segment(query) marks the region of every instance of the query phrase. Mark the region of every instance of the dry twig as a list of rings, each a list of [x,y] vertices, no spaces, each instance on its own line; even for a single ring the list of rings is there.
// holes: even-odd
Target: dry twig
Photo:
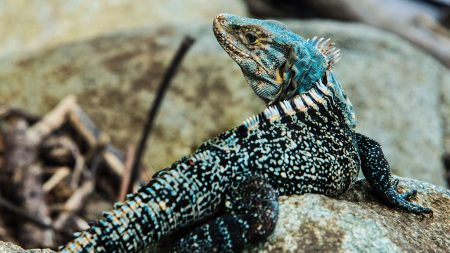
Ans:
[[[86,204],[87,200],[95,190],[95,177],[87,170],[83,170],[87,174],[86,179],[83,183],[72,195],[66,202],[64,205],[63,210],[55,220],[53,225],[58,229],[63,229],[65,226],[68,220],[72,218],[74,214],[75,214],[82,210]]]
[[[38,219],[32,214],[23,210],[23,209],[0,197],[0,207],[4,208],[4,209],[9,211],[18,215],[22,218],[27,220],[27,221],[31,222],[36,225],[45,229],[50,229],[56,232],[67,236],[72,236],[64,230],[62,230],[55,228],[52,224]]]
[[[126,197],[128,191],[128,187],[130,184],[132,170],[133,160],[135,156],[135,149],[134,147],[130,145],[127,149],[125,166],[124,168],[124,172],[122,178],[120,191],[118,199],[118,201],[124,201]]]
[[[6,171],[12,178],[13,193],[11,195],[20,203],[21,207],[39,220],[50,223],[49,211],[45,202],[41,179],[41,168],[36,162],[38,151],[39,140],[30,140],[28,124],[23,120],[20,119],[16,121],[14,126],[10,132],[7,142],[8,152],[6,166]],[[26,242],[31,246],[50,246],[54,244],[54,233],[49,229],[43,230],[26,220],[27,221],[19,221],[22,225],[22,233],[20,233],[21,240]]]
[[[153,103],[149,109],[146,120],[140,140],[136,152],[132,168],[131,177],[128,187],[128,192],[131,193],[132,192],[134,183],[138,180],[140,173],[140,164],[142,156],[145,151],[147,140],[150,132],[152,128],[158,111],[161,103],[168,88],[171,80],[175,74],[184,56],[189,49],[194,43],[194,39],[188,36],[184,38],[184,39],[174,57],[162,80],[161,84],[159,85],[159,89],[155,99]]]

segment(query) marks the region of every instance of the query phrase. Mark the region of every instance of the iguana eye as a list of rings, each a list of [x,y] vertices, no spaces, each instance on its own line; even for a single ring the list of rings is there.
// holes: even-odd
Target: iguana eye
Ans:
[[[255,33],[251,32],[247,33],[246,32],[245,37],[246,39],[249,44],[255,44],[258,38],[257,37]]]

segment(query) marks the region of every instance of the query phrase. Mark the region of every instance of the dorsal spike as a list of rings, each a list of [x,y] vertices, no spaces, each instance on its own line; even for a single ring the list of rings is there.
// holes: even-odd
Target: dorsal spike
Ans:
[[[325,58],[327,62],[327,69],[329,70],[337,63],[340,58],[340,49],[335,48],[335,43],[331,42],[331,38],[325,39],[322,37],[318,39],[317,40],[317,36],[316,36],[312,39],[307,41],[309,42],[317,48]]]
[[[280,104],[281,107],[284,113],[288,115],[292,115],[295,114],[295,110],[293,109],[291,104],[290,101],[286,100],[287,101],[282,101]]]
[[[323,103],[324,99],[323,95],[320,94],[316,89],[312,89],[309,93],[310,95],[314,100],[315,101],[319,103]]]
[[[334,83],[332,82],[331,73],[327,71],[324,79],[318,80],[310,90],[302,94],[294,96],[293,98],[279,102],[266,108],[264,111],[257,115],[252,116],[243,122],[243,124],[247,130],[254,130],[264,125],[266,121],[271,122],[279,120],[286,115],[293,115],[301,112],[306,113],[311,108],[317,111],[320,110],[320,106],[327,108],[333,99],[334,93]]]
[[[340,50],[334,47],[332,49],[328,51],[327,55],[328,57],[337,53],[341,51]]]
[[[248,129],[253,129],[259,126],[260,121],[258,115],[254,115],[252,116],[246,120],[244,122],[245,127]]]
[[[323,42],[318,45],[319,49],[323,50],[324,51],[328,48],[330,40],[332,39],[329,38],[323,41]]]
[[[335,59],[334,58],[333,64],[336,64],[338,62],[343,58],[339,56]]]
[[[307,108],[302,99],[301,100],[301,96],[296,96],[293,100],[294,104],[296,109],[300,111],[306,111],[307,109]]]
[[[317,85],[317,89],[318,87],[319,91],[328,96],[332,95],[332,93],[328,87],[324,84],[323,84],[322,80],[319,80],[319,81]]]
[[[317,46],[325,39],[322,37],[320,38],[319,38],[315,44]]]
[[[325,50],[325,53],[328,54],[329,54],[329,52],[337,48],[335,48],[335,43],[329,43]]]
[[[264,110],[264,114],[266,118],[267,119],[271,122],[279,119],[280,118],[280,114],[276,106],[271,106],[267,108]]]
[[[301,96],[302,100],[306,102],[307,107],[311,107],[317,110],[318,108],[317,104],[315,104],[315,103],[311,97],[307,94],[302,94]]]

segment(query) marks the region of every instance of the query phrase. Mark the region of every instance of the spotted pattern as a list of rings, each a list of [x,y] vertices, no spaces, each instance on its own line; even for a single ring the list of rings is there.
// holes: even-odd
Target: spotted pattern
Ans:
[[[212,216],[226,203],[232,203],[225,200],[241,189],[242,183],[254,177],[253,184],[264,182],[272,191],[262,187],[262,192],[254,190],[246,191],[258,195],[248,198],[263,202],[269,211],[266,222],[257,221],[247,213],[230,214],[200,229],[229,235],[222,245],[230,244],[228,249],[235,249],[257,238],[265,237],[275,224],[277,210],[276,197],[267,197],[297,193],[315,192],[333,196],[345,191],[356,178],[359,165],[357,151],[352,143],[352,133],[334,100],[334,84],[330,82],[324,84],[320,82],[311,91],[287,101],[283,101],[248,119],[240,126],[224,133],[204,144],[193,154],[184,158],[158,173],[149,183],[135,194],[129,195],[125,202],[117,204],[112,212],[105,213],[103,219],[89,229],[78,234],[76,238],[62,249],[62,252],[138,252],[178,229]],[[209,234],[195,233],[196,238],[203,234],[201,241],[213,242],[217,238]],[[250,236],[248,231],[253,231],[261,236]],[[203,247],[214,244],[204,243]]]
[[[270,234],[274,230],[278,214],[278,203],[277,199],[278,195],[271,185],[261,177],[253,176],[240,183],[235,183],[235,189],[227,194],[223,209],[224,213],[217,218],[211,220],[205,224],[197,227],[190,233],[182,237],[173,244],[171,248],[171,252],[240,252],[247,244],[259,242]]]
[[[338,53],[327,40],[316,39],[306,40],[291,32],[281,23],[274,21],[265,21],[222,14],[214,20],[214,31],[219,42],[230,55],[241,67],[245,76],[256,94],[272,105],[265,110],[249,118],[240,126],[230,130],[204,143],[194,154],[184,157],[159,173],[135,194],[128,195],[125,202],[116,204],[113,211],[104,213],[104,218],[87,230],[75,235],[75,239],[62,248],[61,252],[139,252],[172,234],[188,229],[168,247],[174,252],[234,252],[242,250],[247,244],[259,242],[273,232],[278,216],[278,195],[317,193],[334,196],[344,193],[356,178],[360,167],[372,188],[392,205],[414,213],[431,213],[431,209],[425,208],[407,201],[416,191],[399,194],[396,188],[398,181],[392,181],[389,166],[378,143],[353,131],[356,123],[352,106],[331,70],[331,66],[339,60]]]

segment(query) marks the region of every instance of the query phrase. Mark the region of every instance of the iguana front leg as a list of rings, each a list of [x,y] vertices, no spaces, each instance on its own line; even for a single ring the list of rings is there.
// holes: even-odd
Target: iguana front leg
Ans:
[[[244,247],[250,243],[260,242],[273,232],[278,216],[278,205],[277,194],[270,184],[260,177],[252,177],[238,185],[236,189],[231,191],[225,202],[225,215],[220,216],[201,226],[196,228],[176,242],[172,249],[173,252],[240,252]]]
[[[410,197],[414,196],[417,192],[415,189],[402,194],[398,193],[397,190],[398,180],[392,180],[389,165],[384,155],[381,147],[379,143],[361,134],[356,133],[356,137],[361,163],[362,171],[366,179],[375,192],[388,201],[388,202],[396,207],[406,210],[413,213],[432,213],[431,208],[426,208],[408,201]]]

